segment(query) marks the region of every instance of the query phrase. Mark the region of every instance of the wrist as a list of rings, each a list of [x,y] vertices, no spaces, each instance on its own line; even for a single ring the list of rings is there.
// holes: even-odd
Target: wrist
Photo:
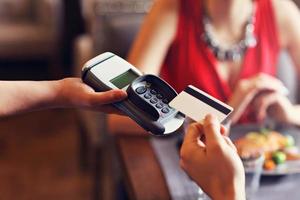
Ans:
[[[63,107],[64,97],[62,89],[62,81],[64,80],[56,80],[54,81],[47,81],[43,82],[48,85],[46,87],[47,89],[48,95],[47,95],[48,97],[45,103],[47,104],[47,107],[52,108],[58,108]]]
[[[219,190],[217,190],[218,187],[214,187],[216,190],[212,196],[212,199],[215,200],[246,200],[245,192],[245,188],[243,184],[242,184],[243,186],[240,185],[228,184],[225,186],[221,186]]]

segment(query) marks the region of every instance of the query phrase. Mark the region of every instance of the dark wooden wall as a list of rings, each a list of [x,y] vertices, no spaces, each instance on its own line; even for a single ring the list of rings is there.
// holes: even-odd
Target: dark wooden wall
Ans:
[[[69,76],[72,67],[73,55],[73,43],[75,38],[79,35],[84,32],[84,24],[81,11],[80,2],[82,0],[63,0],[64,2],[64,11],[65,15],[64,22],[64,29],[63,44],[63,48],[62,52],[63,60],[62,58],[65,68],[65,74]]]

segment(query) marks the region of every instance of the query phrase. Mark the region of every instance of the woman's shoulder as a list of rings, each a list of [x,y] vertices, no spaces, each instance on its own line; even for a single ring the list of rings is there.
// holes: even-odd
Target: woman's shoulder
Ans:
[[[294,26],[298,26],[298,25],[300,18],[299,9],[295,3],[291,0],[271,0],[273,6],[276,22],[279,35],[280,42],[282,47],[286,47],[289,39],[290,39],[290,34],[293,33]]]
[[[290,0],[271,0],[271,1],[275,8],[288,9],[292,9],[297,8],[297,6],[294,1]]]
[[[154,6],[155,4],[160,6],[160,7],[165,9],[167,10],[171,10],[177,8],[179,5],[181,0],[158,0],[154,1]]]
[[[288,20],[292,20],[294,19],[297,20],[297,18],[295,19],[295,18],[299,12],[299,10],[297,6],[294,1],[290,0],[271,0],[272,4],[274,9],[275,15],[279,21],[283,22],[287,22]]]
[[[167,18],[168,19],[172,18],[176,18],[176,17],[178,13],[180,2],[182,0],[155,0],[149,14],[151,16],[161,19]]]

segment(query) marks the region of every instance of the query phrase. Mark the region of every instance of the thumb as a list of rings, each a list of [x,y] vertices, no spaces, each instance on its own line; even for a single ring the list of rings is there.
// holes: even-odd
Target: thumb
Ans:
[[[201,141],[199,139],[202,135],[203,137],[203,128],[201,124],[199,123],[193,123],[191,124],[190,124],[184,138],[183,146],[191,146],[196,145],[197,147],[201,146],[203,147],[206,145]]]
[[[127,96],[126,92],[122,90],[109,90],[111,91],[101,92],[93,92],[91,96],[90,97],[90,103],[93,105],[102,105],[114,103],[123,100]]]
[[[207,145],[211,144],[212,143],[219,143],[222,141],[221,128],[220,122],[219,122],[217,118],[211,115],[207,115],[205,118],[203,126],[205,136]]]
[[[193,123],[189,125],[187,132],[185,136],[185,141],[190,143],[197,142],[200,135],[202,135],[203,129],[201,124],[197,123]]]
[[[180,154],[181,159],[185,159],[189,158],[191,154],[194,154],[198,152],[198,156],[201,155],[199,152],[204,152],[200,150],[202,150],[205,148],[205,144],[201,141],[199,139],[200,136],[203,135],[203,129],[201,124],[197,123],[194,123],[190,124],[186,133],[185,136],[183,143],[181,147]]]

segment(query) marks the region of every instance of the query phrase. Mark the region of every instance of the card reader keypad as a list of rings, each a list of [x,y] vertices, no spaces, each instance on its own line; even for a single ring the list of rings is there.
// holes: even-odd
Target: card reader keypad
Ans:
[[[164,106],[162,103],[158,103],[154,106],[156,106],[156,108],[160,109],[164,107]]]
[[[146,83],[145,85],[141,86],[140,86],[135,89],[136,93],[148,102],[160,112],[162,116],[165,116],[173,109],[168,106],[169,100],[165,98],[164,98],[163,94],[152,88],[150,83]]]
[[[151,89],[150,92],[151,94],[156,95],[157,93],[158,92],[154,89]]]
[[[141,86],[137,88],[136,91],[138,94],[144,94],[147,90],[147,88],[145,86]]]
[[[150,100],[151,105],[152,104],[156,104],[158,101],[158,99],[154,97],[151,99]]]
[[[143,96],[147,99],[151,99],[152,97],[153,96],[149,93],[147,93]]]
[[[165,113],[169,113],[170,110],[168,110],[170,109],[166,107],[162,109],[162,112]]]
[[[158,94],[155,96],[159,99],[162,99],[164,97],[160,94]]]

